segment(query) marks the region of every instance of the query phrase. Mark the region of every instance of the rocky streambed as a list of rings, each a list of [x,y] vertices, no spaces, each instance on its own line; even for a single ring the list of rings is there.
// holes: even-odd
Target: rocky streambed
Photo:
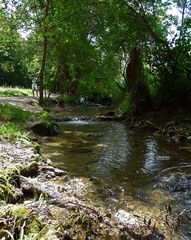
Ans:
[[[150,209],[145,205],[138,201],[133,204],[126,202],[126,209],[120,209],[112,211],[105,207],[96,197],[96,190],[94,184],[89,179],[71,177],[68,173],[55,167],[50,160],[44,158],[40,153],[38,145],[32,143],[26,139],[22,138],[11,142],[5,139],[1,139],[0,144],[0,164],[1,168],[0,173],[0,239],[99,239],[179,239],[178,230],[181,224],[180,218],[184,217],[185,212],[173,215],[169,207],[158,209]]]

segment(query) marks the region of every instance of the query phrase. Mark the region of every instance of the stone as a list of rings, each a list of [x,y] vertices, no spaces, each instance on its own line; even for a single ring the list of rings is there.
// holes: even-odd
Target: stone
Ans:
[[[59,134],[59,128],[57,124],[55,123],[51,123],[53,124],[49,125],[43,122],[40,122],[36,123],[31,126],[31,130],[36,134],[40,135],[41,136],[55,136]]]

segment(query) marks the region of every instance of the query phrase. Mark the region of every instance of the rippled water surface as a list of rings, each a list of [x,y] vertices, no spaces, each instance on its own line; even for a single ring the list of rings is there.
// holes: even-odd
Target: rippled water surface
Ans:
[[[158,207],[173,202],[175,208],[181,210],[185,208],[191,211],[191,198],[189,186],[191,178],[191,169],[190,154],[179,150],[177,145],[164,139],[154,138],[150,132],[134,131],[130,130],[124,123],[108,121],[91,121],[79,120],[75,117],[74,120],[60,123],[61,134],[56,137],[52,137],[43,143],[42,148],[43,153],[50,158],[58,167],[67,171],[76,177],[86,177],[96,184],[98,189],[98,193],[112,208],[124,203],[120,202],[121,194],[143,202]],[[179,179],[185,176],[188,184],[184,189],[173,190],[167,187],[160,193],[161,185],[174,175],[178,175]],[[70,116],[90,115],[99,109],[89,108],[91,109],[83,109],[83,112],[69,112]],[[185,236],[191,236],[191,228],[187,223],[184,228]],[[186,238],[191,240],[191,237]]]

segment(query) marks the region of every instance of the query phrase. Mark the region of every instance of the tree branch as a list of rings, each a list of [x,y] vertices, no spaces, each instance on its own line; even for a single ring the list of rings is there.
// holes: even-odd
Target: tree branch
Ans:
[[[145,28],[146,26],[147,31],[156,43],[159,43],[163,45],[168,49],[169,49],[169,47],[168,43],[166,39],[165,40],[160,37],[156,32],[154,32],[148,20],[147,16],[145,12],[144,7],[138,0],[134,0],[134,5],[139,8],[139,11],[141,12],[137,12],[135,8],[134,8],[125,0],[121,0],[121,2],[125,4],[128,8],[134,15],[134,17],[140,19],[140,21],[144,22]]]

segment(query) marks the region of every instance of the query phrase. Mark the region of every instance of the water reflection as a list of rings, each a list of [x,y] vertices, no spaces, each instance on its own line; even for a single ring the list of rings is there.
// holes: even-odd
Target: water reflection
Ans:
[[[147,133],[131,131],[127,128],[125,124],[116,122],[101,122],[81,121],[75,120],[76,121],[67,122],[60,125],[62,132],[61,136],[53,137],[48,141],[43,143],[42,148],[44,155],[52,159],[55,165],[67,171],[76,177],[85,177],[91,179],[97,186],[97,196],[103,197],[104,201],[114,206],[126,203],[125,199],[123,203],[124,196],[131,196],[144,202],[158,206],[164,205],[169,197],[165,196],[163,192],[152,190],[158,187],[158,183],[164,175],[168,177],[177,172],[187,175],[189,179],[191,175],[190,164],[190,156],[189,154],[178,151],[176,146],[161,139],[156,139]],[[180,199],[179,203],[176,206],[180,208],[190,207],[190,198],[182,195],[180,196],[173,195],[174,198]],[[186,224],[186,228],[190,228]]]
[[[52,159],[56,165],[68,171],[78,177],[94,177],[107,184],[118,185],[122,185],[128,189],[130,187],[135,188],[133,187],[144,189],[144,187],[153,182],[156,175],[165,169],[186,164],[190,161],[186,155],[181,155],[181,157],[175,149],[166,142],[157,140],[151,136],[148,136],[144,133],[134,132],[130,132],[126,126],[122,123],[112,122],[79,122],[75,120],[75,121],[68,123],[68,122],[61,124],[62,135],[52,138],[42,146],[42,151]]]
[[[150,138],[145,141],[146,149],[145,160],[144,165],[144,169],[151,171],[155,171],[159,169],[160,168],[159,164],[160,166],[160,161],[158,161],[158,148],[157,141],[155,139],[151,138]]]
[[[158,142],[152,137],[144,136],[146,134],[130,132],[126,126],[122,123],[112,122],[96,122],[80,123],[76,121],[61,124],[63,135],[53,138],[48,142],[44,144],[42,148],[45,153],[49,155],[56,165],[68,171],[77,177],[85,177],[98,179],[102,183],[106,185],[116,186],[121,185],[129,192],[139,191],[137,192],[143,191],[145,187],[153,180],[153,172],[161,170],[161,161],[158,160],[159,152]]]
[[[130,145],[128,141],[128,137],[127,133],[126,128],[125,126],[119,123],[114,124],[106,125],[102,123],[103,128],[102,133],[99,140],[101,143],[105,145],[106,146],[100,149],[96,148],[97,154],[99,151],[99,157],[98,155],[99,160],[92,166],[93,170],[92,172],[94,176],[98,177],[105,181],[116,180],[125,167],[128,160],[128,155],[130,151]]]

